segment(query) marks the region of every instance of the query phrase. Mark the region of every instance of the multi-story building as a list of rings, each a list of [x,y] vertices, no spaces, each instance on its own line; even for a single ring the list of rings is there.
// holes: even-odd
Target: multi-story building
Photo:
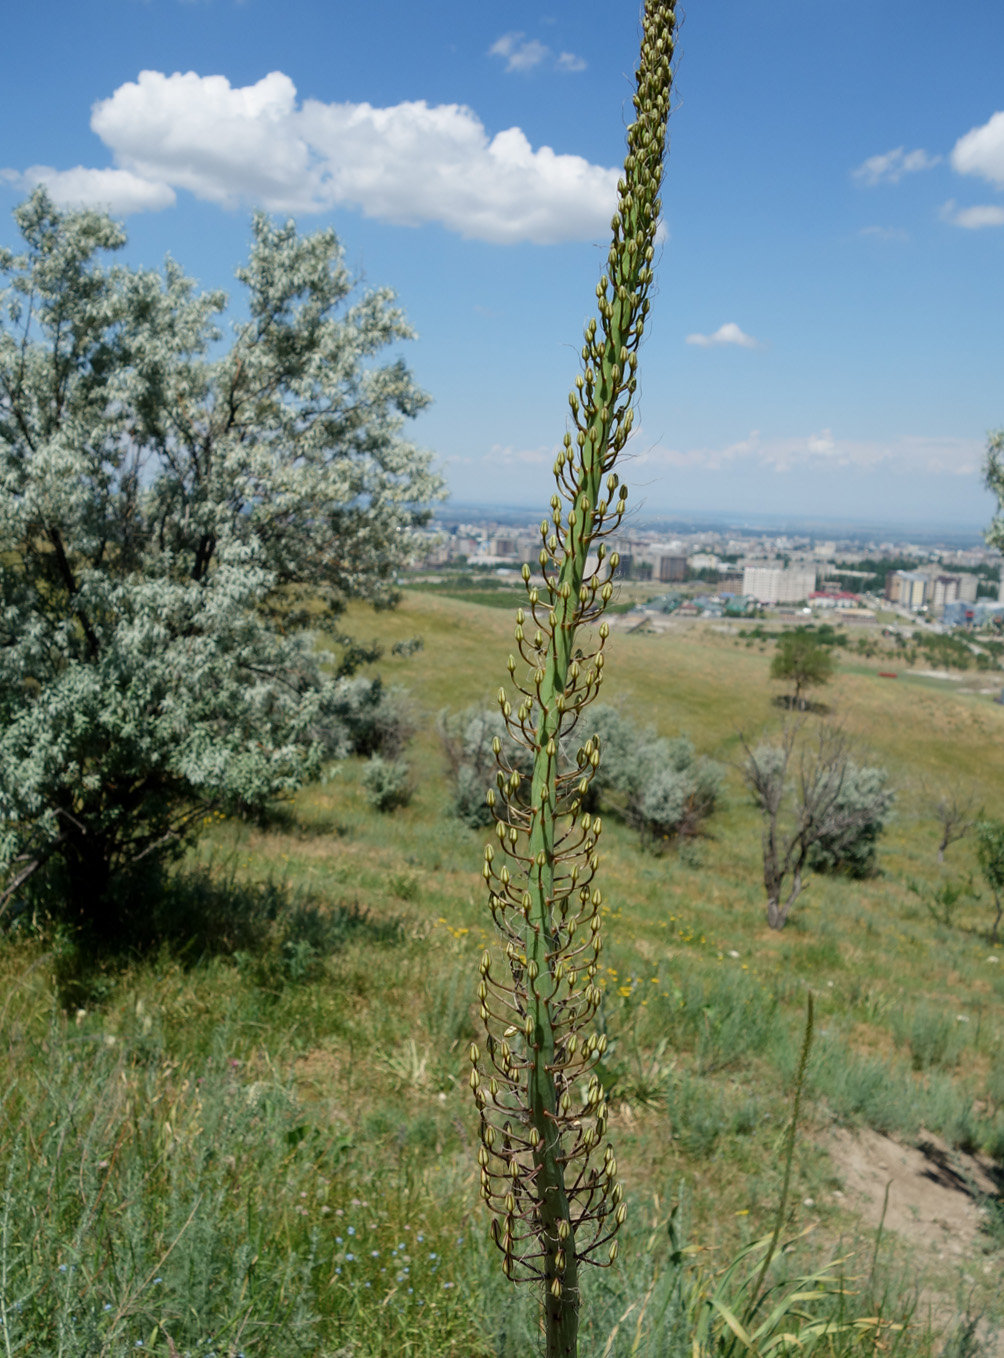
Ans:
[[[653,573],[660,582],[680,582],[686,578],[687,562],[686,556],[674,553],[654,553],[654,569]]]
[[[885,595],[886,599],[911,609],[919,609],[928,601],[930,587],[930,577],[922,571],[897,571],[887,574]]]
[[[806,600],[816,587],[816,569],[811,566],[799,566],[786,568],[779,564],[762,563],[744,565],[742,590],[743,594],[753,596],[762,603],[795,603]]]

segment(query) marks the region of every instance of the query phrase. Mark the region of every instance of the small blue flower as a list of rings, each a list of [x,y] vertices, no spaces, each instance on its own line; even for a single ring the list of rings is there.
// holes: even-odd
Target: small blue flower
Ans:
[[[108,1311],[112,1309],[111,1304],[106,1302],[103,1308],[104,1311]]]
[[[341,1236],[336,1236],[336,1243],[340,1243],[339,1244],[343,1243],[343,1237]]]
[[[430,1260],[434,1260],[438,1257],[436,1252],[430,1252],[429,1257]]]
[[[419,1233],[417,1237],[417,1241],[421,1244],[424,1240],[424,1234]]]
[[[379,1257],[379,1251],[375,1249],[371,1251],[371,1257]]]
[[[347,1253],[345,1257],[347,1262],[350,1261],[354,1261],[355,1257],[353,1253]]]
[[[61,1273],[67,1273],[67,1267],[64,1263],[58,1266]]]
[[[356,1234],[355,1228],[352,1226],[348,1226],[347,1231],[348,1235],[353,1236]]]

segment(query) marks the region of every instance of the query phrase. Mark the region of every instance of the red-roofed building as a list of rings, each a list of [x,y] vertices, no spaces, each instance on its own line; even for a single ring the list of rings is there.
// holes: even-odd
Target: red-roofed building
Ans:
[[[844,609],[860,607],[860,597],[847,591],[815,591],[808,596],[809,605],[826,608],[830,607]]]

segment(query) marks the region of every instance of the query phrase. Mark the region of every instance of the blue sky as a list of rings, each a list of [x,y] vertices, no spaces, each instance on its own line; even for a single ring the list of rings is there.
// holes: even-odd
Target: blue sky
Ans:
[[[249,210],[260,205],[309,229],[332,224],[367,283],[393,286],[420,337],[406,357],[435,402],[414,426],[414,438],[437,452],[456,498],[537,507],[550,496],[549,475],[606,239],[639,33],[635,3],[439,3],[243,0],[42,0],[5,18],[9,61],[0,93],[0,241],[15,243],[8,211],[40,179],[64,202],[105,202],[128,221],[130,261],[156,266],[168,251],[207,287],[227,286],[247,247]],[[625,472],[635,502],[655,512],[769,513],[979,527],[994,509],[979,472],[987,430],[1004,424],[1004,4],[983,0],[947,7],[932,0],[874,0],[851,9],[820,0],[691,0],[681,30],[657,297],[641,364],[641,406]]]

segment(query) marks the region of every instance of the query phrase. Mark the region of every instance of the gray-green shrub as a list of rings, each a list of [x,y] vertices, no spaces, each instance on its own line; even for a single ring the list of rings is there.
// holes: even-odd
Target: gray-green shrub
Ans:
[[[451,787],[451,812],[467,826],[475,830],[490,825],[493,819],[486,797],[489,788],[494,786],[497,764],[491,745],[495,739],[500,740],[510,763],[524,774],[528,773],[531,766],[525,752],[509,736],[499,710],[489,711],[475,705],[456,713],[442,711],[436,724],[446,757],[448,777]]]
[[[388,760],[375,753],[369,760],[363,773],[363,786],[367,800],[372,807],[381,812],[389,812],[405,805],[410,801],[413,790],[408,763],[401,759]]]
[[[812,845],[808,857],[808,866],[818,872],[841,872],[855,879],[861,879],[873,875],[876,869],[876,845],[894,800],[894,794],[888,787],[888,774],[883,768],[860,766],[849,760],[845,767],[841,789],[834,802],[832,822]]]
[[[657,851],[672,843],[698,834],[705,819],[713,813],[721,793],[722,771],[718,764],[697,754],[688,737],[657,738],[652,728],[640,728],[614,706],[600,704],[588,716],[588,735],[600,735],[600,762],[590,788],[591,808],[614,813],[639,830],[643,845]]]

